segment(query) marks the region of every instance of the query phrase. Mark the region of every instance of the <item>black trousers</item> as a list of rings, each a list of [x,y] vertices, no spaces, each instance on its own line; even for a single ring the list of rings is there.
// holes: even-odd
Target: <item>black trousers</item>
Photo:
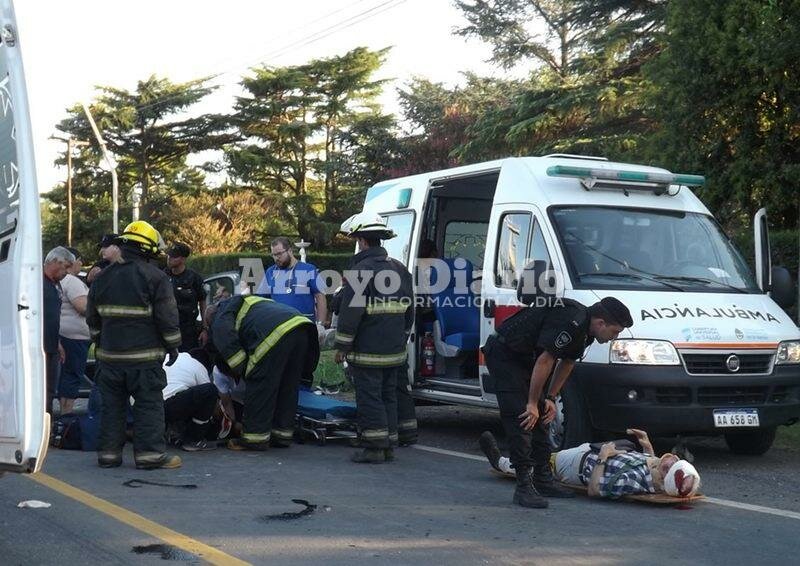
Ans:
[[[60,356],[58,352],[53,353],[45,352],[46,386],[46,412],[52,415],[53,401],[55,397],[58,386],[61,365],[60,362]]]
[[[164,402],[165,420],[166,424],[186,423],[185,440],[196,441],[204,438],[218,400],[218,391],[213,383],[200,384],[177,393]]]
[[[361,443],[366,448],[388,448],[398,444],[398,412],[397,389],[398,375],[403,372],[404,366],[385,368],[349,365],[349,369],[354,383]]]
[[[496,394],[502,423],[510,446],[510,459],[518,474],[534,468],[545,469],[549,464],[551,449],[545,428],[541,421],[543,407],[540,403],[540,420],[532,431],[526,431],[521,427],[519,415],[525,413],[529,396],[530,380],[535,361],[534,357],[516,353],[490,337],[483,349],[487,368],[497,384]]]
[[[150,366],[142,364],[131,366],[98,362],[96,379],[101,396],[101,410],[98,443],[98,451],[100,455],[114,456],[121,455],[126,439],[125,431],[129,397],[133,396],[134,454],[137,462],[146,463],[163,459],[165,452],[164,431],[165,427],[164,414],[164,404],[162,391],[166,384],[166,375],[160,364]]]
[[[180,352],[187,352],[199,346],[199,342],[198,340],[199,334],[196,321],[193,320],[189,322],[180,324],[181,342],[179,349]]]
[[[242,441],[256,443],[264,443],[272,439],[282,443],[290,443],[294,433],[299,384],[306,364],[306,358],[309,354],[309,334],[306,329],[301,327],[291,331],[280,339],[246,378],[245,400]]]
[[[399,368],[396,377],[397,424],[398,441],[402,445],[407,445],[416,443],[418,439],[418,426],[415,411],[415,406],[414,401],[411,395],[411,387],[408,377],[408,367]]]

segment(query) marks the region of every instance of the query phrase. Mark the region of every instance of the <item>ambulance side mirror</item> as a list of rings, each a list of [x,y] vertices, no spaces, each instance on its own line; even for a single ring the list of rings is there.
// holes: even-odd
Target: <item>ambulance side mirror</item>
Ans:
[[[781,308],[786,309],[791,308],[795,302],[795,286],[792,280],[790,272],[785,267],[772,267],[771,274],[771,283],[770,296]]]

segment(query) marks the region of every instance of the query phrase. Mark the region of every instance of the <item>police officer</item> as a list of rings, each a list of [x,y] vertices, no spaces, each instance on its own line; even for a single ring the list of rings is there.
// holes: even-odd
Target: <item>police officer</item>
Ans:
[[[88,294],[86,317],[92,339],[96,342],[97,380],[102,400],[102,409],[98,442],[98,462],[101,467],[116,467],[122,464],[122,451],[125,441],[125,427],[129,396],[134,398],[134,456],[136,468],[180,468],[181,458],[165,454],[164,430],[165,426],[162,390],[166,384],[166,376],[162,366],[166,354],[169,366],[177,359],[181,338],[178,326],[178,313],[173,292],[168,277],[154,264],[163,244],[158,232],[147,222],[137,221],[128,225],[118,239],[121,257],[98,274]]]
[[[239,295],[221,303],[216,313],[212,305],[206,315],[210,318],[211,341],[219,356],[227,364],[216,364],[227,369],[234,379],[244,378],[246,383],[243,422],[243,433],[240,439],[229,440],[228,448],[235,450],[266,450],[268,446],[289,447],[293,436],[300,380],[310,379],[319,359],[319,346],[316,326],[311,320],[292,307],[261,297]]]
[[[382,217],[361,212],[342,223],[341,231],[357,241],[359,252],[353,257],[350,270],[346,271],[335,338],[336,363],[348,362],[355,389],[362,450],[353,455],[352,460],[358,463],[380,463],[394,459],[393,447],[398,444],[398,420],[402,425],[408,443],[416,439],[416,422],[406,372],[408,334],[412,326],[414,317],[414,301],[411,275],[403,264],[389,257],[380,241],[394,237]],[[398,393],[406,398],[398,405]],[[404,410],[398,415],[399,406]]]
[[[191,250],[188,245],[178,242],[171,246],[167,252],[168,259],[165,271],[172,283],[179,313],[179,323],[182,339],[179,351],[186,352],[198,346],[203,346],[208,338],[205,330],[198,334],[198,312],[203,316],[206,309],[206,301],[203,278],[195,271],[186,266],[186,259],[191,255]]]
[[[543,497],[573,497],[573,492],[555,484],[549,465],[551,450],[545,428],[556,415],[555,399],[587,346],[593,342],[604,343],[616,338],[622,330],[633,325],[629,309],[616,298],[606,297],[588,308],[570,299],[552,299],[558,302],[551,305],[524,308],[502,323],[483,348],[487,367],[496,384],[496,393],[502,422],[510,444],[510,458],[516,472],[517,484],[513,499],[514,503],[526,507],[544,508],[549,504]]]

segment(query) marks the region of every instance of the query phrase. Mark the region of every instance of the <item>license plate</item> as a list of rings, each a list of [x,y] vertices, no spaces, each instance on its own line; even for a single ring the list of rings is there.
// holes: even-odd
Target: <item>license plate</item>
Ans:
[[[719,428],[740,427],[759,427],[759,418],[757,409],[714,409],[713,414],[715,427]]]

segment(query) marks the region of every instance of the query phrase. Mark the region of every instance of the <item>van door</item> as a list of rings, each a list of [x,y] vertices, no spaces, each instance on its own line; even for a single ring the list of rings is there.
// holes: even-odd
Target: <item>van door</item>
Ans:
[[[6,286],[0,297],[0,471],[35,472],[41,468],[49,435],[49,418],[45,412],[45,372],[42,339],[42,278],[41,235],[38,193],[35,176],[32,142],[18,34],[11,0],[0,0],[0,185],[0,279]]]
[[[489,234],[484,260],[482,286],[481,343],[485,343],[487,339],[501,323],[524,306],[517,300],[517,285],[521,274],[526,265],[535,260],[542,260],[552,267],[553,263],[549,239],[543,229],[543,216],[535,206],[522,204],[494,206],[489,226]],[[484,393],[495,394],[494,380],[489,375],[481,357],[480,368],[481,387]]]

